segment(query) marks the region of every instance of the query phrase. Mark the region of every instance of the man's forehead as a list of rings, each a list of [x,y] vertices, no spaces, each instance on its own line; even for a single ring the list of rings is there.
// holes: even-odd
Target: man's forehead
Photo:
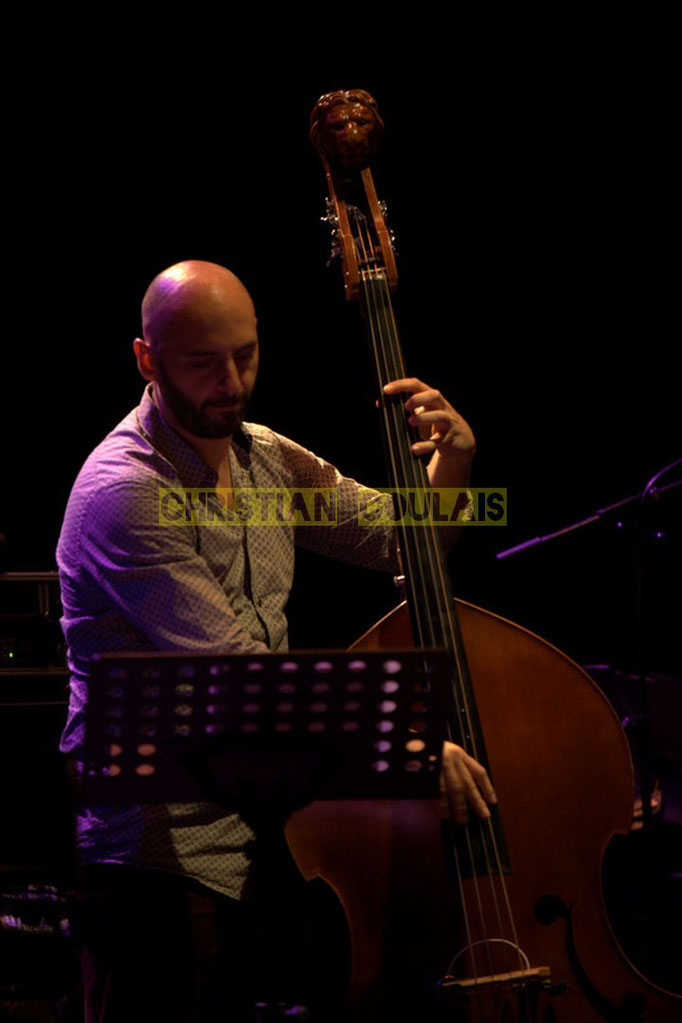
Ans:
[[[254,307],[247,293],[243,290],[231,291],[215,286],[202,286],[169,294],[169,301],[157,307],[155,319],[164,325],[166,329],[174,333],[179,332],[186,334],[255,329],[256,319]]]
[[[181,315],[168,322],[164,335],[163,345],[166,350],[182,354],[216,353],[233,352],[257,344],[258,336],[255,316],[233,312],[217,312],[214,316],[204,309],[199,315]]]
[[[228,350],[234,353],[248,353],[258,346],[258,339],[254,336],[248,340],[244,340],[238,337],[227,337],[215,339],[208,337],[189,337],[179,344],[178,348],[184,356],[215,355],[222,355]]]
[[[251,317],[255,315],[252,300],[243,285],[235,279],[223,278],[199,278],[189,277],[183,280],[169,280],[165,286],[162,305],[169,315],[200,317],[222,316]]]

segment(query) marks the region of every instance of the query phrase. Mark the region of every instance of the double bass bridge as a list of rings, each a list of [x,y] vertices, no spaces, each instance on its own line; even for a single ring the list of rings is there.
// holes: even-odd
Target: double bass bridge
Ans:
[[[442,988],[457,988],[463,991],[470,992],[474,989],[483,989],[503,985],[512,985],[527,986],[531,984],[537,984],[544,987],[551,983],[550,967],[546,966],[533,967],[513,971],[490,974],[486,976],[462,978],[457,978],[447,974],[440,982]]]

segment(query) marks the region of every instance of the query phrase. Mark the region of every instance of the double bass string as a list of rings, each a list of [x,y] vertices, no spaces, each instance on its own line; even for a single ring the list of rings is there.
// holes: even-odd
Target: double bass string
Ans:
[[[398,331],[391,331],[391,318],[386,312],[392,308],[384,270],[376,268],[379,262],[367,221],[357,210],[354,219],[356,229],[355,239],[358,265],[368,269],[359,270],[379,385],[405,375],[400,347],[391,339]],[[417,476],[418,467],[401,441],[405,435],[404,422],[400,421],[403,407],[389,402],[382,396],[381,407],[384,419],[384,433],[393,479],[424,487],[423,476]],[[407,564],[405,572],[406,584],[416,599],[415,586],[419,577],[423,597],[428,597],[429,589],[425,584],[421,559],[413,562],[404,526],[399,526],[399,534],[402,538],[401,553]],[[429,615],[426,624],[419,619],[418,609],[424,603],[414,599],[409,603],[414,610],[419,644],[423,646],[437,646],[441,645],[433,629],[433,614]]]
[[[406,565],[406,582],[411,591],[417,641],[424,646],[446,646],[452,651],[460,687],[459,693],[452,678],[462,742],[475,757],[478,753],[475,735],[471,735],[468,723],[471,719],[464,679],[466,664],[443,570],[443,558],[439,556],[434,526],[430,526],[424,531],[413,531],[408,538],[406,526],[400,526]],[[376,255],[373,239],[364,216],[354,208],[355,243],[366,314],[379,383],[406,376],[385,271]],[[408,444],[402,404],[382,402],[386,441],[393,478],[423,488],[428,482],[424,466],[413,458]],[[494,831],[490,822],[477,821],[500,934],[505,931],[495,885],[495,875],[500,879],[514,938],[513,945],[519,953],[519,967],[523,965]],[[451,852],[456,871],[474,977],[478,977],[461,866],[453,831],[451,829]],[[489,934],[476,870],[472,873],[475,896],[482,933]],[[440,586],[441,602],[434,601],[435,595],[425,576],[426,564]],[[474,864],[470,828],[468,824],[464,829],[470,862]],[[486,823],[497,869],[492,869],[488,842],[484,830]],[[493,974],[489,941],[484,942],[489,974]],[[429,609],[426,621],[419,612],[424,606]],[[421,590],[421,600],[415,599],[417,585]],[[448,734],[452,740],[452,732],[448,723]],[[434,628],[437,621],[439,632],[437,636]]]
[[[405,375],[386,279],[384,273],[376,271],[360,271],[371,339],[380,379],[386,381]],[[429,563],[432,578],[439,579],[453,639],[449,644],[445,635],[435,636],[434,617],[439,619],[441,632],[445,633],[441,609],[436,617],[433,605],[426,621],[417,614],[417,627],[422,645],[445,645],[451,648],[455,657],[458,674],[464,670],[454,638],[455,623],[450,612],[447,588],[442,572],[442,560],[435,549],[438,542],[433,526],[429,526],[423,533],[417,532],[422,548],[415,560],[411,556],[411,544],[402,544],[408,562],[407,581],[413,591],[418,582],[427,605],[431,591],[424,576],[424,562]],[[390,461],[395,475],[399,464],[402,478],[417,487],[427,484],[424,467],[413,459],[405,443],[405,424],[401,420],[402,406],[382,402]],[[512,944],[519,956],[519,967],[523,968],[524,958],[519,946],[495,834],[491,821],[477,821],[488,874],[491,880],[491,893],[500,934],[505,931],[495,881],[500,882],[513,936]],[[460,723],[460,732],[472,755],[477,756],[476,735],[470,735],[462,716],[469,718],[466,689],[463,685],[460,692],[455,691],[455,707]],[[459,857],[453,834],[452,850],[462,902],[463,912],[474,977],[478,976]],[[484,935],[488,932],[477,875],[474,870],[473,880],[479,919]],[[484,944],[490,973],[495,972],[490,960],[489,938]],[[470,859],[474,861],[468,824],[465,831]],[[367,258],[367,245],[363,243],[360,254],[365,263]],[[413,601],[414,608],[424,606],[423,602]],[[492,868],[490,846],[497,868]],[[384,343],[380,345],[377,330]]]
[[[416,611],[418,638],[423,645],[448,646],[442,614],[434,600],[434,594],[424,570],[427,562],[431,570],[431,578],[438,581],[445,596],[444,606],[450,609],[442,569],[442,561],[436,549],[437,539],[431,526],[425,531],[416,531],[411,534],[411,542],[404,545],[408,563],[408,578],[413,590],[418,581],[421,586],[423,600],[412,600]],[[370,322],[370,333],[381,380],[385,381],[405,375],[395,322],[385,277],[368,274],[364,290]],[[390,423],[386,431],[393,465],[399,461],[404,472],[400,478],[422,488],[429,483],[423,465],[415,461],[409,448],[401,404],[395,403],[389,406]],[[471,914],[463,881],[463,873],[453,833],[450,828],[451,851],[459,889],[472,976],[478,981],[479,971],[474,950],[476,945],[482,944],[490,976],[494,972],[489,942],[474,943],[470,921]],[[474,872],[473,879],[475,902],[482,932],[488,934],[478,878]],[[465,826],[464,833],[466,838],[470,861],[474,861],[469,828]],[[426,621],[417,612],[430,602],[432,606]],[[493,875],[486,843],[482,842],[486,857],[489,876]],[[503,931],[498,902],[493,888],[499,928]],[[480,1008],[481,992],[477,985],[474,990]],[[379,345],[377,335],[382,336],[383,344]],[[497,1005],[497,989],[492,997]],[[435,631],[435,621],[439,626],[439,635]],[[448,736],[452,738],[451,730],[448,726]]]
[[[385,302],[381,302],[374,286],[381,278],[363,276],[363,289],[369,316],[370,333],[376,361],[378,366],[380,383],[405,375],[402,362],[385,342],[390,339]],[[417,474],[419,468],[401,440],[405,433],[402,404],[383,401],[382,405],[388,451],[394,478],[414,487],[424,486],[424,481]],[[424,573],[424,559],[412,557],[411,544],[402,542],[401,553],[406,562],[406,584],[413,593],[418,586],[423,597],[428,600],[429,592]],[[442,646],[442,638],[435,632],[433,612],[427,616],[419,615],[420,602],[415,599],[417,639],[421,646]],[[399,526],[401,537],[405,538],[405,526]],[[379,344],[377,329],[379,334],[383,334],[383,344]],[[431,560],[428,550],[426,554],[427,562]]]
[[[360,274],[368,326],[379,384],[404,376],[402,356],[396,343],[391,344],[391,321],[385,312],[390,308],[390,300],[386,290],[382,296],[378,291],[382,277],[380,273],[362,270]],[[388,402],[382,397],[381,406],[384,418],[384,433],[393,479],[423,485],[423,467],[417,464],[406,450],[404,441],[405,431],[401,404]],[[415,609],[415,624],[418,634],[416,639],[420,646],[441,646],[434,632],[431,614],[425,623],[417,611],[423,604],[415,598],[414,590],[419,578],[424,598],[428,598],[430,594],[423,572],[423,563],[421,559],[412,557],[411,543],[403,543],[401,553],[405,560],[405,571],[406,585],[412,590],[413,596],[410,606]],[[457,848],[453,846],[453,850],[468,947],[472,947],[472,935]],[[422,469],[421,481],[417,475],[418,469]],[[399,531],[404,535],[404,527]]]
[[[361,275],[370,336],[380,383],[405,375],[402,360],[397,341],[397,333],[386,311],[391,309],[388,293],[376,293],[382,277],[364,271]],[[402,414],[402,406],[397,403],[388,404],[384,400],[382,404],[385,420],[385,436],[394,479],[409,481],[416,485],[424,485],[424,467],[414,461],[405,445],[405,426]],[[406,580],[413,592],[418,581],[421,585],[423,597],[428,600],[431,588],[427,585],[424,573],[424,562],[421,557],[412,558],[412,545],[406,542],[403,546],[406,562]],[[428,615],[426,622],[417,612],[418,642],[424,646],[439,646],[444,642],[443,637],[435,637],[433,614]],[[457,847],[453,844],[452,850],[459,887],[468,946],[472,948],[472,936],[466,897],[462,881],[462,873]],[[423,552],[435,568],[433,553],[428,548]],[[424,604],[418,600],[412,600],[412,606],[417,609]],[[380,345],[378,334],[383,336],[384,343]],[[479,897],[479,916],[483,915]],[[473,971],[476,977],[476,965],[474,960]],[[398,475],[398,464],[401,471]]]
[[[361,276],[370,337],[380,385],[405,375],[402,355],[396,341],[391,342],[397,331],[391,329],[391,322],[384,310],[392,307],[384,286],[383,302],[379,302],[374,284],[381,279],[363,271]],[[384,432],[395,481],[403,480],[424,486],[423,467],[406,452],[403,439],[406,435],[402,404],[389,402],[382,398],[381,403],[384,419]],[[405,560],[405,582],[414,594],[409,606],[414,612],[414,623],[417,633],[415,640],[421,647],[440,647],[444,637],[435,635],[433,614],[428,614],[425,622],[418,610],[431,598],[430,588],[426,584],[423,570],[424,564],[421,559],[412,557],[413,544],[404,542],[402,546],[402,553]],[[470,947],[473,942],[459,856],[456,846],[452,844],[452,851],[463,914],[467,943]],[[420,584],[424,601],[417,600],[414,593],[418,580]],[[376,330],[383,333],[383,344],[379,344]],[[379,305],[384,309],[383,318],[379,314]],[[427,560],[431,562],[430,551],[426,551]],[[473,962],[473,976],[478,976]],[[421,469],[421,478],[416,477]]]

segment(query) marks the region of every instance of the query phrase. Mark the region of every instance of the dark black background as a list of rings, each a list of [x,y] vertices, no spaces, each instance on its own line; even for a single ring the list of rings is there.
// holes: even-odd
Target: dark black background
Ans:
[[[177,260],[196,257],[226,264],[244,280],[256,300],[261,330],[261,373],[250,416],[307,445],[368,485],[385,482],[369,361],[360,320],[342,299],[338,270],[327,270],[328,239],[320,218],[325,190],[321,165],[307,138],[308,115],[320,93],[339,87],[364,87],[376,95],[386,127],[385,145],[374,171],[379,194],[386,198],[399,252],[398,316],[408,365],[414,374],[439,387],[471,422],[479,443],[474,484],[508,487],[509,523],[506,529],[470,529],[451,560],[456,593],[533,628],[582,661],[633,666],[632,558],[627,529],[591,528],[504,563],[493,558],[500,549],[560,527],[637,490],[679,453],[676,325],[672,318],[672,119],[664,26],[527,21],[489,13],[443,25],[422,14],[388,28],[369,27],[366,12],[253,14],[250,26],[198,5],[182,17],[152,6],[143,18],[103,8],[96,17],[54,15],[9,34],[6,45],[12,68],[6,88],[6,332],[2,364],[4,485],[0,529],[8,536],[7,568],[52,568],[63,507],[78,468],[91,449],[138,401],[143,387],[131,356],[142,294],[153,275]],[[396,601],[390,581],[301,554],[290,612],[293,646],[345,646]],[[673,529],[655,553],[648,603],[652,624],[649,666],[677,673],[675,642],[679,541]]]

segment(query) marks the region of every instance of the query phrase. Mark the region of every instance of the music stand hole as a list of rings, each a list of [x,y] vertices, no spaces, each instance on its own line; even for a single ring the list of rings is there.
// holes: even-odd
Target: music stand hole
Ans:
[[[229,666],[224,664],[222,665],[211,665],[209,672],[211,676],[215,677],[219,677],[225,675],[229,673]]]
[[[405,743],[405,749],[409,752],[415,753],[424,751],[426,745],[424,741],[419,739],[412,739]]]

